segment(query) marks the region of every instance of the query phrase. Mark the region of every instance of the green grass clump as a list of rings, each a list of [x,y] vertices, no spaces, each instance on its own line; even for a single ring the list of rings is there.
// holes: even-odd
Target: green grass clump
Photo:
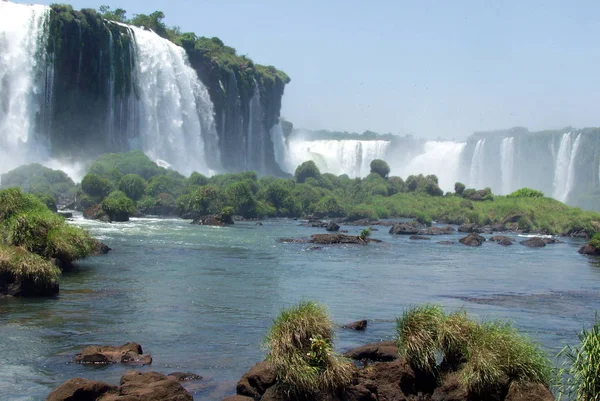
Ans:
[[[480,323],[473,320],[462,311],[447,315],[437,305],[425,305],[411,308],[404,312],[402,317],[397,320],[398,342],[399,353],[405,357],[410,365],[417,370],[436,373],[441,372],[457,372],[462,384],[473,394],[492,394],[507,388],[512,381],[549,384],[552,371],[550,361],[541,349],[528,337],[520,333],[510,324],[498,321]],[[441,365],[437,363],[437,356],[443,357]]]
[[[21,248],[4,244],[0,244],[0,276],[12,276],[17,282],[31,281],[36,287],[42,287],[55,284],[60,276],[61,273],[59,268],[49,261],[39,256],[29,252]]]
[[[333,325],[324,307],[316,302],[302,302],[298,305],[284,310],[275,320],[267,337],[267,345],[269,350],[268,359],[276,373],[278,381],[290,395],[302,396],[316,393],[322,391],[334,391],[347,385],[351,382],[353,373],[353,364],[335,353],[332,349]]]
[[[578,336],[581,344],[574,346],[567,346],[558,354],[566,359],[567,368],[561,370],[563,381],[560,387],[560,393],[562,398],[563,394],[573,401],[600,401],[600,322],[596,321],[590,330],[584,329]]]

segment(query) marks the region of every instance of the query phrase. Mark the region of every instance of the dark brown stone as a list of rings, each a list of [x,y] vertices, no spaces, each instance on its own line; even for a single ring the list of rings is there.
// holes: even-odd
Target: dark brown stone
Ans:
[[[339,231],[340,227],[336,222],[332,221],[331,221],[327,224],[326,229],[326,231],[332,232],[336,232]]]
[[[163,374],[155,372],[145,372],[131,371],[122,376],[119,387],[118,394],[109,394],[97,400],[100,401],[193,401],[193,397],[175,378],[166,376]]]
[[[246,373],[245,373],[237,384],[236,389],[237,394],[256,398],[262,396],[268,388],[274,385],[276,381],[276,377],[275,373],[268,363],[269,362],[260,362],[255,365]]]
[[[476,233],[472,232],[465,237],[460,239],[459,242],[465,245],[470,246],[481,246],[483,242],[487,241],[484,237]]]
[[[367,320],[360,320],[342,326],[342,328],[347,329],[355,330],[359,331],[363,331],[367,328],[367,324],[368,324]]]
[[[390,228],[389,233],[395,235],[414,235],[418,234],[420,230],[424,229],[424,226],[416,222],[412,222],[410,223],[396,223]]]
[[[194,373],[186,372],[173,372],[168,375],[169,377],[173,377],[174,378],[178,381],[180,382],[189,381],[201,380],[202,376],[199,375]]]
[[[535,248],[544,247],[546,246],[546,242],[543,238],[537,237],[533,237],[529,239],[524,241],[521,241],[520,244],[529,247]]]
[[[88,346],[75,356],[74,361],[75,363],[86,364],[93,364],[98,365],[119,363],[137,365],[147,365],[152,363],[152,357],[147,354],[143,355],[142,347],[136,343],[131,342],[120,346]]]
[[[597,256],[600,255],[600,250],[596,248],[592,245],[588,243],[580,248],[579,248],[578,252],[581,254],[588,255],[593,255]]]
[[[399,356],[398,354],[396,342],[392,340],[393,341],[385,341],[368,344],[347,351],[343,356],[356,360],[366,360],[378,362],[383,362],[396,360]]]
[[[74,378],[65,382],[50,393],[46,399],[46,401],[94,401],[98,399],[102,396],[108,393],[117,391],[117,386],[112,386],[103,382],[89,380],[81,378]]]
[[[550,390],[545,385],[537,383],[523,383],[513,382],[510,386],[507,396],[506,395],[505,401],[554,401],[555,399]]]
[[[430,240],[430,238],[425,236],[417,235],[413,235],[408,238],[411,240]]]

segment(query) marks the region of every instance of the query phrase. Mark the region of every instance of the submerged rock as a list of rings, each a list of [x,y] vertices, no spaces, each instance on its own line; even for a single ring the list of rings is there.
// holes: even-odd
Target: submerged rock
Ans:
[[[332,232],[336,232],[339,231],[340,227],[336,222],[332,221],[331,221],[327,224],[326,229],[326,231]]]
[[[342,326],[342,328],[347,329],[359,331],[364,331],[367,327],[368,323],[367,320],[358,320],[360,321],[353,322]]]
[[[343,354],[345,357],[356,360],[360,360],[379,361],[383,362],[398,359],[399,356],[396,341],[380,341],[382,342],[371,343],[352,349]]]
[[[533,237],[529,239],[524,241],[521,241],[520,244],[529,247],[537,248],[546,246],[546,242],[543,238],[537,237]]]
[[[395,235],[414,235],[418,234],[420,230],[424,229],[424,226],[416,222],[411,222],[409,223],[396,223],[390,228],[389,233]]]
[[[381,242],[380,240],[372,239],[367,237],[363,239],[359,236],[353,236],[342,234],[312,234],[309,242],[317,244],[327,245],[330,244],[360,244],[362,245],[367,244],[370,242]]]
[[[124,364],[143,365],[148,365],[152,363],[152,357],[147,354],[143,354],[142,348],[139,344],[132,342],[119,346],[88,346],[75,356],[74,363],[100,365],[120,363]]]
[[[599,256],[600,254],[600,249],[596,248],[591,244],[589,243],[579,248],[578,252],[581,254]]]
[[[459,242],[465,245],[470,246],[481,246],[486,240],[484,237],[476,233],[472,232],[465,237],[460,239]]]
[[[508,246],[513,244],[513,240],[510,238],[505,236],[499,235],[497,236],[492,236],[489,240],[497,243],[504,246]]]
[[[451,234],[457,230],[450,226],[440,227],[433,226],[422,230],[420,230],[418,234],[423,235],[433,236],[440,235],[446,235]]]
[[[411,240],[430,240],[430,238],[425,236],[419,235],[413,235],[408,238]]]
[[[453,241],[440,241],[436,243],[439,243],[437,244],[446,245],[452,245],[456,243]]]
[[[202,376],[199,375],[194,373],[186,372],[174,372],[167,375],[174,378],[179,382],[190,381],[201,380]]]
[[[233,225],[234,222],[231,216],[218,214],[216,215],[209,215],[196,218],[190,224],[201,225],[218,226]]]

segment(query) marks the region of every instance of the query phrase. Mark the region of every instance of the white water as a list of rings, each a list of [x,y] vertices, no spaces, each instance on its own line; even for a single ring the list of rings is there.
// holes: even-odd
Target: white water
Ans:
[[[271,140],[273,144],[274,148],[274,153],[275,161],[283,171],[293,174],[296,166],[292,166],[290,162],[290,156],[288,155],[288,151],[285,140],[280,120],[270,131]]]
[[[46,143],[49,139],[43,137],[43,132],[36,132],[36,114],[42,124],[48,112],[46,108],[46,100],[51,90],[51,86],[45,82],[53,77],[46,60],[45,45],[47,41],[47,30],[50,8],[39,5],[23,5],[0,1],[0,172],[4,172],[27,162],[40,161],[46,158],[47,152]]]
[[[561,139],[559,150],[556,158],[553,185],[553,197],[562,202],[567,202],[569,194],[573,189],[575,177],[575,162],[580,142],[581,134],[579,134],[573,143],[573,133],[564,133]]]
[[[473,154],[471,162],[469,177],[469,187],[471,188],[480,189],[486,186],[485,184],[484,175],[485,153],[484,151],[485,143],[485,139],[480,139],[476,144]]]
[[[206,161],[206,149],[216,153],[215,139],[217,135],[215,130],[213,106],[206,88],[198,78],[196,73],[190,66],[184,49],[160,37],[153,32],[136,27],[129,27],[134,33],[136,54],[135,77],[140,96],[138,108],[140,120],[138,130],[139,134],[138,143],[133,145],[142,149],[153,160],[165,160],[181,173],[186,174],[196,171],[206,174],[209,172]]]
[[[289,158],[294,170],[302,162],[309,160],[313,160],[322,172],[328,172],[337,175],[346,174],[351,177],[362,177],[367,176],[370,172],[370,164],[373,159],[384,159],[386,151],[389,145],[389,141],[379,140],[368,140],[364,141],[356,140],[320,140],[308,141],[300,139],[291,139],[289,142]]]
[[[263,111],[258,83],[254,80],[254,92],[249,105],[249,118],[247,132],[246,165],[246,169],[256,171],[260,174],[265,174],[267,169],[266,162],[266,138],[267,134],[264,130],[262,122]]]
[[[399,175],[405,178],[410,175],[425,174],[423,175],[435,174],[438,178],[440,188],[445,191],[453,191],[455,182],[459,181],[459,167],[460,157],[466,143],[462,142],[444,141],[427,141],[424,146],[424,152],[412,158],[406,166],[399,166],[397,167],[392,164],[392,175]]]
[[[514,137],[507,137],[509,138],[504,138],[501,144],[501,150],[500,154],[501,158],[501,167],[502,189],[502,194],[506,195],[511,193],[514,189],[513,187],[514,173],[514,158],[515,154]]]

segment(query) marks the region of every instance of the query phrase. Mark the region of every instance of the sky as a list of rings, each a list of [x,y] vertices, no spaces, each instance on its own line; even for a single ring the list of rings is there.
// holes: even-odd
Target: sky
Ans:
[[[563,1],[552,0],[502,1],[497,0],[411,1],[298,0],[292,1],[256,0],[252,1],[214,0],[182,1],[122,0],[112,5],[106,0],[77,0],[70,3],[76,8],[98,7],[103,4],[126,9],[129,16],[161,10],[167,15],[164,21],[168,26],[177,25],[200,36],[217,37],[260,64],[273,65],[287,73],[293,81],[286,87],[281,115],[299,128],[360,132],[370,130],[382,133],[407,134],[429,138],[462,139],[475,131],[525,126],[531,130],[600,126],[600,2],[595,0]],[[58,0],[38,2],[48,4]]]

